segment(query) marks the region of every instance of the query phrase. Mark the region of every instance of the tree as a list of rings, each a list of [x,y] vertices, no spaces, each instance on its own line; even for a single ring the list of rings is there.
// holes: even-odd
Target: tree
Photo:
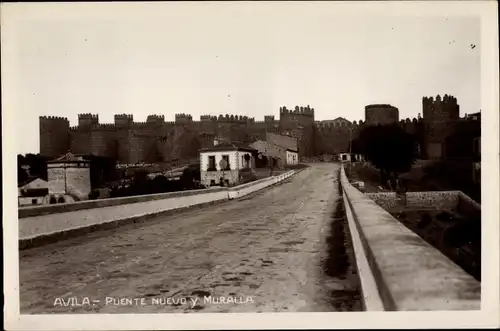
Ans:
[[[397,178],[398,174],[406,172],[410,170],[416,159],[417,155],[417,142],[415,138],[396,125],[379,125],[377,126],[370,126],[363,129],[360,134],[360,140],[362,151],[366,160],[372,163],[380,171],[382,183],[385,183],[393,175]]]
[[[28,174],[23,166],[26,166],[27,169],[29,169],[29,175],[34,177],[38,177],[47,180],[47,158],[46,158],[39,154],[33,154],[29,153],[24,156],[20,155],[17,156],[18,164],[18,182],[22,182],[28,178]]]
[[[195,181],[199,181],[201,177],[200,166],[199,164],[193,164],[184,169],[184,170],[180,178],[181,184],[186,188],[190,188],[193,186],[193,182]]]

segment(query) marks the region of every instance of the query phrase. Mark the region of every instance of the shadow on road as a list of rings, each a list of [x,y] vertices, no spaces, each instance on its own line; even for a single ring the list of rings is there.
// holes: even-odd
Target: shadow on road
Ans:
[[[336,311],[362,311],[360,282],[358,277],[353,253],[351,240],[343,203],[341,196],[337,201],[333,216],[329,235],[326,240],[328,254],[323,266],[324,271],[327,278],[327,289],[329,292],[329,302]],[[339,184],[339,192],[341,192],[340,183]]]

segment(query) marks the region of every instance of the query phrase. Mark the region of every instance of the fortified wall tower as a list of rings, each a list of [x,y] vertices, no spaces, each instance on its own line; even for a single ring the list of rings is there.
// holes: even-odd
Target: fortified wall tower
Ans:
[[[460,118],[459,113],[459,107],[456,97],[445,95],[442,99],[440,95],[436,95],[435,101],[432,97],[423,97],[422,101],[423,115],[423,120],[425,127],[425,151],[428,158],[433,159],[438,159],[446,155],[445,143],[449,136],[452,135],[454,126]]]
[[[294,137],[298,139],[299,157],[307,157],[315,154],[315,131],[314,108],[310,108],[309,105],[305,107],[301,106],[296,106],[294,110],[289,110],[284,106],[280,108],[279,132],[282,134]]]
[[[365,106],[365,121],[367,126],[374,125],[379,125],[377,124],[384,125],[395,124],[399,122],[399,112],[398,108],[388,104],[374,104]]]
[[[39,119],[40,154],[48,157],[55,158],[67,153],[70,149],[69,123],[68,119],[64,117],[46,116],[40,116]]]

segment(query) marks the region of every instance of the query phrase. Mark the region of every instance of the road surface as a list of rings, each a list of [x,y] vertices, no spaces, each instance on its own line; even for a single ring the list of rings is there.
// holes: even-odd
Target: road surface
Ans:
[[[243,199],[169,216],[158,217],[145,223],[128,225],[20,252],[20,305],[22,314],[59,313],[178,313],[213,312],[314,312],[359,310],[359,285],[356,273],[343,256],[348,256],[351,248],[345,248],[338,189],[338,164],[316,164],[291,177],[287,182]]]

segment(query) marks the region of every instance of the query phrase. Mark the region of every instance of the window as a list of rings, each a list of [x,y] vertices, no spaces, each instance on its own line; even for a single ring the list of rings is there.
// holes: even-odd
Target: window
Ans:
[[[208,156],[208,169],[206,170],[211,171],[215,171],[216,169],[215,160],[215,156]]]
[[[229,157],[229,155],[223,155],[222,157],[223,161],[224,159],[226,163],[226,168],[224,169],[220,169],[223,170],[230,170]]]
[[[65,199],[63,197],[59,197],[58,202],[59,203],[65,203]]]
[[[51,197],[50,200],[50,204],[56,204],[57,202],[58,201],[54,198],[56,197]]]
[[[37,204],[37,199],[32,199],[32,204],[35,205]]]
[[[210,182],[210,186],[215,186],[216,184],[215,185],[215,180],[211,180]]]

